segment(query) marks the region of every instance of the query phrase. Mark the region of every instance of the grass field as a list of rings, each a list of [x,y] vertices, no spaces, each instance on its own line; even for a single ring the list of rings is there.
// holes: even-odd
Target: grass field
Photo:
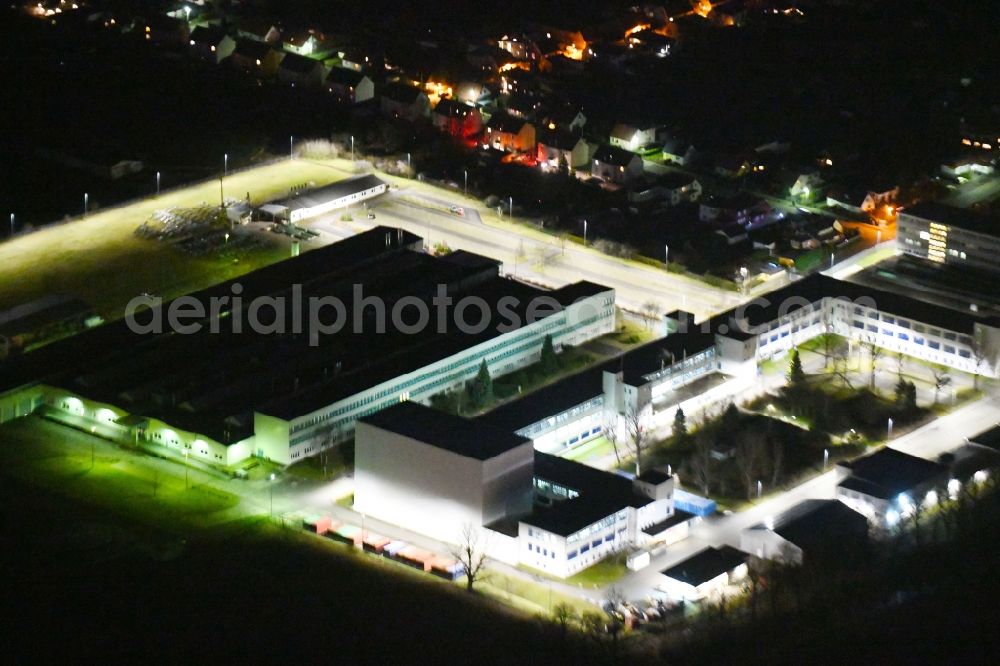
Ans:
[[[115,208],[94,212],[85,218],[39,230],[0,245],[0,310],[52,293],[69,294],[90,303],[105,319],[119,316],[128,300],[144,291],[167,298],[176,296],[241,275],[254,269],[285,258],[288,250],[278,247],[254,252],[240,262],[188,256],[159,241],[139,239],[133,232],[156,211],[173,207],[191,207],[219,202],[219,180],[212,180]],[[261,167],[229,175],[224,182],[226,197],[243,198],[249,191],[252,201],[258,202],[287,194],[291,186],[314,182],[321,185],[349,176],[340,163],[295,160]]]

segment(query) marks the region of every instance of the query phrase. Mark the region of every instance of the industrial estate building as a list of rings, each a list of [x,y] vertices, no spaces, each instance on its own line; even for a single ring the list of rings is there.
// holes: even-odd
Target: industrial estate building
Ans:
[[[585,281],[549,292],[499,276],[500,262],[459,251],[439,259],[422,252],[423,239],[396,229],[381,227],[192,295],[209,310],[212,300],[229,299],[217,311],[183,323],[203,325],[199,333],[136,333],[123,319],[8,362],[0,387],[0,414],[14,418],[40,406],[120,432],[126,438],[166,446],[212,464],[232,465],[252,455],[288,464],[353,436],[355,421],[404,400],[423,401],[471,380],[484,360],[493,374],[506,373],[538,360],[546,335],[556,346],[575,345],[614,330],[614,291]],[[299,319],[312,298],[337,298],[354,320],[338,332],[311,334]],[[436,320],[418,330],[391,326],[379,331],[400,304],[402,318],[411,323],[416,302],[428,306]],[[266,331],[233,330],[254,314],[264,323]],[[475,323],[486,317],[489,325],[470,329],[451,324],[460,316]],[[146,313],[150,321],[172,310],[169,303]],[[453,302],[439,309],[432,301],[443,293]],[[466,296],[476,296],[477,307],[465,307]],[[279,310],[270,305],[283,299],[288,306]],[[327,310],[321,319],[328,323],[335,315]],[[440,316],[448,323],[442,330],[436,324]]]
[[[922,202],[899,212],[897,223],[897,234],[898,246],[904,254],[943,265],[962,267],[990,273],[1000,272],[996,259],[1000,250],[1000,238],[997,234],[1000,222],[968,210],[931,202]]]
[[[262,209],[273,217],[283,219],[291,223],[297,222],[355,204],[359,204],[386,192],[389,186],[376,176],[368,174],[342,180],[323,187],[305,190],[298,192],[287,198],[268,203]]]
[[[496,559],[513,564],[523,564],[558,577],[567,577],[618,551],[655,539],[682,539],[693,515],[675,511],[673,503],[674,477],[654,469],[634,479],[535,451],[530,440],[480,420],[469,420],[406,401],[359,421],[355,447],[355,484],[354,507],[357,511],[450,543],[458,542],[467,526],[487,533],[487,552]]]

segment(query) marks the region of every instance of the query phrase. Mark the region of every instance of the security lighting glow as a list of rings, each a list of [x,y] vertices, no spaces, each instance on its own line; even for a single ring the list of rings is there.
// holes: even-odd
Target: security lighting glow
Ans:
[[[936,491],[932,490],[926,494],[924,501],[925,506],[931,507],[936,505],[938,502],[938,495]]]
[[[888,527],[892,527],[899,523],[900,515],[896,510],[889,510],[886,514],[886,523]]]
[[[973,478],[976,483],[981,483],[985,482],[988,477],[988,472],[985,470],[980,470],[975,473]]]

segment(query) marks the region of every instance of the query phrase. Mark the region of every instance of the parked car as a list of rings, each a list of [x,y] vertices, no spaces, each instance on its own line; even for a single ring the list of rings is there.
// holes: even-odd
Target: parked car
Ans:
[[[464,208],[459,206],[451,206],[449,209],[450,212],[459,216],[464,216],[465,214]]]

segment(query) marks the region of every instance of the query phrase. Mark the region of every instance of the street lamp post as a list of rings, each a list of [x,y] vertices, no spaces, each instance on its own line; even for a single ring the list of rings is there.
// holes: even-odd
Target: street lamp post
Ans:
[[[290,160],[294,159],[294,136],[290,135],[289,143],[290,147]]]
[[[223,177],[227,177],[228,167],[228,153],[224,153],[224,166]]]
[[[584,219],[583,222],[584,231],[583,238],[583,243],[586,248],[587,245],[587,228],[588,224],[586,219]]]
[[[352,134],[350,138],[351,144],[351,158],[352,164],[355,160],[355,150],[354,143],[355,145],[355,140],[353,135]]]
[[[161,188],[161,175],[160,171],[156,171],[156,193],[157,197],[159,197]]]
[[[758,479],[757,484],[757,498],[760,499],[762,495],[762,481]]]
[[[269,488],[269,516],[273,518],[273,483],[275,479],[275,475],[272,473],[269,478],[269,482],[268,486]]]
[[[85,218],[88,212],[89,200],[89,193],[85,193],[84,196],[84,204],[83,215]]]
[[[825,448],[824,450],[823,459],[823,467],[824,471],[827,468],[828,464],[829,454],[829,450]]]
[[[464,170],[464,194],[467,198],[468,194],[468,174],[467,170]]]
[[[887,422],[887,439],[891,439],[892,435],[892,433],[894,422],[893,424],[893,419],[890,417]]]
[[[15,214],[11,212],[10,217],[10,236],[12,237],[14,236],[15,226]]]
[[[511,195],[509,198],[509,221],[512,221],[513,201],[513,199]]]
[[[665,243],[665,265],[669,267],[669,245]]]
[[[407,151],[407,171],[408,175],[410,174],[411,170],[411,153]]]

